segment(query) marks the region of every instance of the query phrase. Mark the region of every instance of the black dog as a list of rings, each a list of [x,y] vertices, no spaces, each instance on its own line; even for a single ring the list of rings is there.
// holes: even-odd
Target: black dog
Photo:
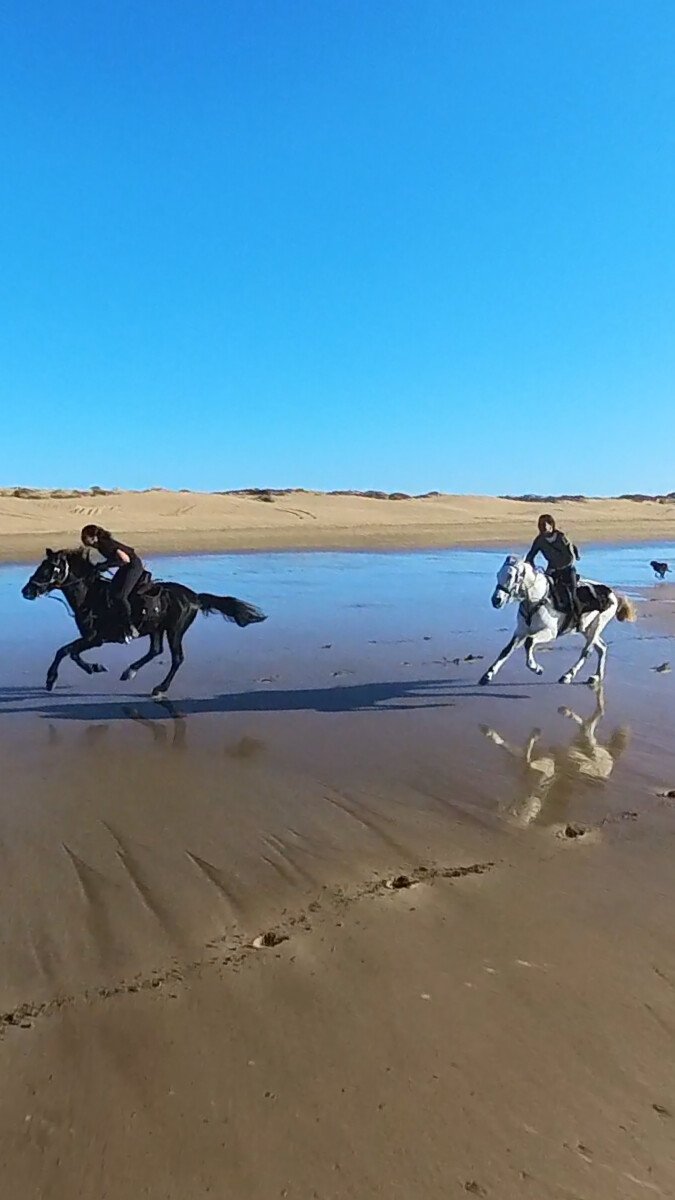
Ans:
[[[650,565],[654,572],[656,577],[662,580],[665,578],[666,573],[671,572],[668,564],[664,562],[652,561]]]

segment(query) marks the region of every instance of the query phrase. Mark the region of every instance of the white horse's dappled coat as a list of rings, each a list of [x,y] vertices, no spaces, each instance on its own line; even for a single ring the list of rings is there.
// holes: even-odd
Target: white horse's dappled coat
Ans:
[[[497,585],[492,596],[493,607],[500,609],[510,601],[519,600],[518,617],[514,636],[480,680],[481,684],[489,684],[507,660],[521,646],[525,646],[528,668],[539,676],[544,671],[534,656],[535,649],[568,633],[576,632],[585,638],[585,645],[577,662],[560,679],[560,683],[571,683],[585,663],[591,651],[595,649],[598,659],[597,673],[588,680],[589,684],[596,685],[604,680],[607,648],[601,634],[615,616],[620,621],[635,620],[635,610],[630,602],[605,585],[590,584],[604,595],[604,606],[591,609],[583,614],[578,629],[566,627],[568,618],[554,604],[548,576],[524,560],[509,555],[497,575]],[[591,581],[580,580],[580,589]]]

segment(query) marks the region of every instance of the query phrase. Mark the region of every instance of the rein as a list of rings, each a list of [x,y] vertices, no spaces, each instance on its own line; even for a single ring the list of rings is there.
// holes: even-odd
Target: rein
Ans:
[[[51,591],[47,593],[47,597],[56,600],[65,606],[70,615],[75,616],[77,609],[71,600],[68,594],[74,588],[81,584],[85,589],[85,594],[96,580],[93,578],[89,581],[85,578],[72,575],[69,562],[66,558],[64,563],[65,569],[65,573],[62,579],[54,587]],[[62,592],[64,596],[57,596],[54,592],[58,590]]]

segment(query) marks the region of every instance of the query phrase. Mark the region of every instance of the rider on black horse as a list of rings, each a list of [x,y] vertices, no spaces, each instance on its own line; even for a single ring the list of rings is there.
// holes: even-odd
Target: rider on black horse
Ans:
[[[534,566],[537,554],[541,553],[547,562],[547,574],[551,580],[554,601],[562,606],[562,611],[566,612],[577,627],[582,614],[577,594],[577,573],[574,563],[579,560],[579,551],[561,530],[557,530],[554,518],[549,514],[542,514],[538,521],[539,534],[535,539],[526,557],[526,561]]]
[[[104,556],[104,562],[98,565],[99,570],[113,569],[116,573],[110,585],[110,594],[119,604],[124,621],[125,641],[129,641],[139,636],[138,631],[133,624],[130,602],[130,596],[138,584],[145,570],[144,564],[133,548],[116,540],[109,531],[99,526],[91,524],[84,527],[81,532],[81,540],[86,547],[95,549]]]

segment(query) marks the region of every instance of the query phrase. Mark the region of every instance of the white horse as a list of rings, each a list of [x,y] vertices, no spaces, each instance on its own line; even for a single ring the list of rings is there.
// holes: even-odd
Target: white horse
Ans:
[[[607,647],[601,635],[615,615],[620,622],[635,620],[636,612],[631,602],[605,585],[585,580],[579,580],[578,596],[584,610],[578,629],[569,626],[568,617],[555,606],[548,575],[522,559],[509,555],[498,573],[496,587],[491,598],[493,607],[500,609],[511,600],[520,600],[515,634],[480,680],[481,685],[489,684],[510,656],[521,647],[525,647],[528,668],[539,676],[544,670],[534,657],[534,649],[567,633],[578,632],[585,638],[585,645],[578,660],[558,681],[567,684],[573,681],[594,648],[598,658],[597,673],[587,681],[592,687],[601,684],[605,675]]]

